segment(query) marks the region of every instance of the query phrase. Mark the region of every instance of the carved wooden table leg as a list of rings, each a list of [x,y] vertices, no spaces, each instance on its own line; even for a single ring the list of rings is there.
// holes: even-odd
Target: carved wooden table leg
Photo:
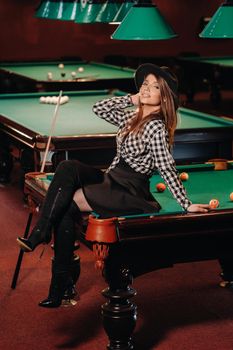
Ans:
[[[109,338],[110,342],[107,348],[110,350],[131,350],[133,347],[131,336],[136,325],[137,313],[137,308],[134,304],[130,302],[130,298],[136,294],[136,291],[129,286],[132,282],[132,277],[128,268],[123,267],[118,262],[118,260],[110,259],[111,253],[109,248],[118,244],[117,227],[117,218],[103,219],[98,219],[90,215],[85,239],[93,243],[93,250],[96,260],[95,267],[105,272],[104,273],[104,277],[109,285],[102,293],[108,300],[102,307],[103,326]]]
[[[132,339],[131,337],[136,325],[137,315],[137,308],[135,304],[131,303],[130,299],[137,294],[135,290],[129,286],[132,282],[132,278],[128,269],[123,269],[118,270],[118,276],[109,272],[106,274],[111,277],[106,278],[109,284],[109,287],[105,289],[102,293],[108,300],[102,307],[103,326],[109,338],[110,342],[107,348],[110,350],[126,350],[133,349]]]

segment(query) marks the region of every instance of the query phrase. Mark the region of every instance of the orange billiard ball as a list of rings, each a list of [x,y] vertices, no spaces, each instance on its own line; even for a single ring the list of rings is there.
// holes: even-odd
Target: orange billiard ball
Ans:
[[[156,188],[158,192],[161,192],[165,191],[166,187],[167,186],[163,183],[158,183],[156,186]]]
[[[189,177],[188,173],[184,172],[182,172],[179,176],[180,180],[182,181],[186,181],[190,178]]]
[[[233,192],[231,192],[229,196],[230,200],[233,201]]]
[[[210,208],[213,209],[217,208],[219,205],[219,201],[216,199],[211,199],[209,203]]]

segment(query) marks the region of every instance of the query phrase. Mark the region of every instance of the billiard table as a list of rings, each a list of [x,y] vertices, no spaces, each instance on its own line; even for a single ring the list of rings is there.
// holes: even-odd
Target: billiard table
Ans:
[[[131,286],[133,278],[158,269],[173,267],[177,263],[181,263],[219,259],[221,265],[232,269],[233,265],[233,203],[228,196],[233,190],[233,163],[228,162],[224,170],[216,170],[215,164],[199,164],[176,167],[180,173],[186,171],[189,175],[189,179],[184,184],[190,199],[195,203],[207,203],[213,198],[217,198],[220,203],[218,208],[202,214],[184,212],[167,189],[163,192],[157,192],[155,185],[163,180],[157,172],[150,178],[150,189],[152,194],[160,203],[163,209],[158,213],[153,213],[105,219],[98,218],[98,213],[92,213],[84,224],[84,230],[80,234],[80,240],[95,252],[96,266],[101,269],[108,286],[102,293],[108,300],[102,306],[103,325],[110,342],[107,349],[133,349],[132,334],[137,320],[137,307],[130,299],[137,293]],[[26,174],[25,185],[25,190],[31,203],[38,203],[42,202],[53,176],[52,174],[32,174]],[[156,289],[156,277],[152,284]],[[139,292],[143,294],[143,286]],[[33,208],[33,204],[29,207]]]
[[[51,145],[47,163],[52,165],[52,172],[61,159],[76,158],[86,163],[103,168],[109,165],[115,154],[115,143],[116,127],[97,117],[92,111],[92,107],[95,102],[105,98],[125,94],[120,91],[111,92],[106,90],[63,92],[71,98],[68,103],[60,106],[56,126],[51,139]],[[13,150],[20,159],[25,171],[39,170],[48,138],[55,107],[55,105],[39,103],[40,96],[54,95],[54,93],[42,93],[6,94],[0,95],[0,140],[7,147]],[[177,164],[205,161],[211,158],[232,158],[233,121],[185,108],[180,108],[178,127],[175,134],[175,142],[173,150],[173,154]]]
[[[76,90],[114,89],[117,88],[126,91],[134,91],[135,87],[133,79],[134,74],[134,70],[126,67],[121,67],[103,63],[80,61],[62,61],[64,68],[62,69],[58,67],[61,62],[32,62],[4,63],[0,64],[0,89],[3,93],[22,92],[38,92],[63,90],[67,91]],[[76,76],[72,76],[74,71]],[[80,68],[84,70],[80,72]]]
[[[233,57],[228,56],[226,57],[203,57],[199,56],[189,57],[183,57],[181,56],[177,58],[178,65],[180,65],[183,72],[180,78],[181,83],[189,101],[192,102],[197,92],[205,90],[210,92],[210,100],[214,107],[219,107],[221,100],[221,90],[228,90],[233,91],[233,82],[232,78],[233,66]]]

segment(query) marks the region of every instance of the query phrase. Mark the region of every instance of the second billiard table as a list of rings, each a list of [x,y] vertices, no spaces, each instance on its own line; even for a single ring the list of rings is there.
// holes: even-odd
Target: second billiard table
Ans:
[[[0,64],[0,89],[3,93],[22,92],[38,92],[64,90],[65,91],[76,90],[113,89],[117,88],[126,91],[135,91],[134,78],[134,70],[126,67],[121,67],[103,63],[80,61],[63,61],[64,68],[59,68],[60,61],[55,62],[30,62],[8,63]],[[84,71],[79,71],[81,67]]]
[[[215,57],[202,57],[198,56],[190,57],[181,57],[183,56],[177,58],[178,65],[180,65],[183,72],[181,79],[181,85],[183,85],[183,89],[186,94],[189,101],[192,102],[195,97],[195,94],[200,91],[205,90],[209,91],[209,97],[210,101],[215,108],[219,107],[222,97],[221,90],[228,90],[233,91],[233,82],[232,78],[233,66],[233,57],[229,56]]]
[[[51,146],[47,161],[53,164],[53,170],[61,159],[76,158],[86,163],[103,168],[109,165],[115,154],[115,137],[117,128],[96,116],[92,111],[92,106],[96,101],[116,95],[125,94],[119,91],[112,93],[106,90],[67,92],[63,95],[68,95],[70,99],[68,103],[60,106],[56,125],[51,140]],[[5,146],[18,152],[26,171],[39,170],[48,138],[55,107],[55,105],[39,103],[42,93],[23,94],[0,94],[0,129],[1,141]],[[233,121],[185,108],[180,108],[178,127],[175,133],[175,143],[172,151],[177,164],[205,161],[211,158],[232,158]],[[44,96],[51,95],[53,93],[43,93]]]

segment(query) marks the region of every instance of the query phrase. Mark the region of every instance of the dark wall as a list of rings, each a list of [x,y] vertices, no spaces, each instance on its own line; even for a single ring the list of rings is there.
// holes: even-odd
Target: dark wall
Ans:
[[[140,57],[145,56],[175,56],[181,52],[188,51],[196,52],[202,55],[233,55],[233,41],[224,39],[218,40],[208,39],[201,39],[197,36],[200,31],[200,20],[202,16],[211,16],[224,0],[158,0],[154,1],[164,16],[173,28],[180,36],[176,39],[161,41],[118,41],[110,39],[110,35],[114,31],[114,27],[106,24],[102,24],[82,25],[71,22],[38,19],[34,17],[35,9],[41,1],[35,0],[9,0],[0,2],[0,61],[7,61],[57,59],[64,57],[73,57],[80,56],[84,59],[102,61],[105,55],[119,54],[120,55]]]

